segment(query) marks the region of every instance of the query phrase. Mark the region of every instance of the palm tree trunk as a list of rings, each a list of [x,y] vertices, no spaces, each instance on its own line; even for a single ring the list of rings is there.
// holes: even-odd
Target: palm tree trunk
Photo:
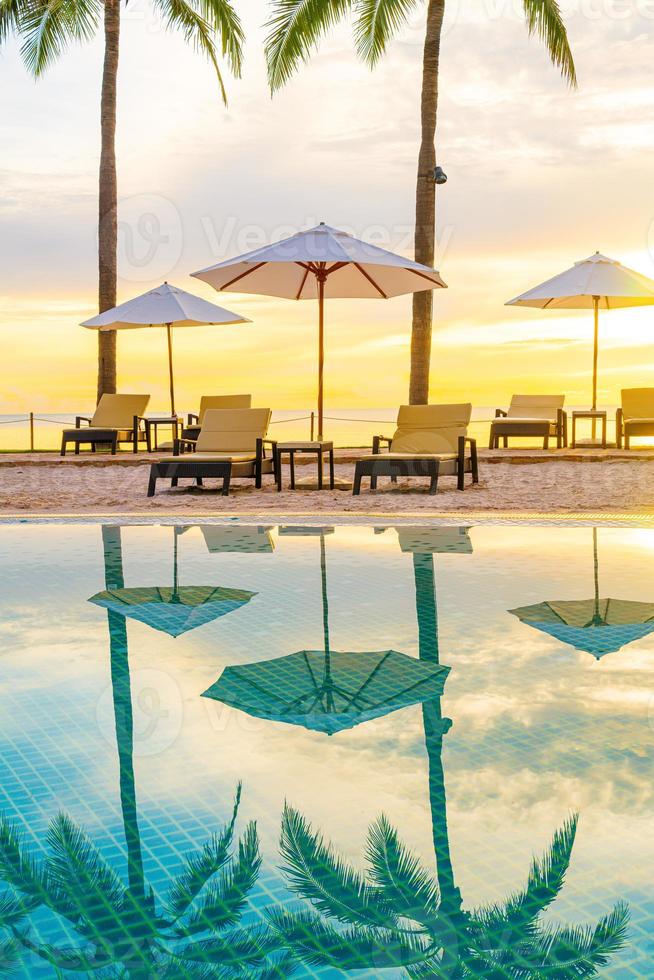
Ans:
[[[438,96],[438,77],[441,35],[445,4],[445,0],[429,0],[424,49],[421,106],[421,143],[419,155],[416,194],[415,229],[415,260],[431,267],[434,263],[435,251],[435,204],[436,186],[432,177],[436,162],[436,150],[435,146]],[[411,367],[409,400],[411,404],[424,404],[428,403],[431,350],[433,290],[414,293],[411,347]]]
[[[125,617],[108,609],[108,619],[110,642],[111,676],[119,767],[120,797],[127,851],[128,878],[130,893],[134,901],[142,908],[145,898],[144,871],[137,808],[133,755],[133,716],[127,631]],[[106,588],[110,590],[124,588],[121,536],[120,527],[103,525],[102,530]]]
[[[429,778],[429,795],[432,823],[432,835],[437,870],[443,933],[443,958],[441,962],[442,976],[457,977],[461,951],[459,947],[460,937],[464,925],[461,894],[455,880],[449,837],[445,780],[442,757],[444,736],[452,723],[442,715],[441,697],[423,703],[422,709]],[[433,555],[413,553],[416,606],[419,635],[419,659],[435,665],[439,663],[438,624]]]
[[[115,145],[117,89],[117,78],[119,55],[120,13],[120,0],[104,0],[104,27],[105,45],[101,101],[101,149],[99,179],[99,215],[98,238],[99,282],[98,300],[100,313],[116,305],[117,261],[117,183]],[[103,393],[116,392],[116,331],[98,331],[98,381],[97,390],[98,400]]]

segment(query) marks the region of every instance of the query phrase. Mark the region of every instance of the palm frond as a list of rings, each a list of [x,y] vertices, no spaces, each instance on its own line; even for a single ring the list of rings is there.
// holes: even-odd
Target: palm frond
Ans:
[[[555,833],[551,843],[541,859],[534,858],[524,890],[510,897],[506,902],[476,910],[473,914],[473,921],[485,936],[483,942],[489,942],[492,946],[499,944],[510,945],[527,938],[535,928],[538,918],[557,897],[564,885],[572,854],[578,823],[578,814],[573,814]]]
[[[112,959],[89,949],[69,947],[59,947],[49,944],[40,944],[31,942],[27,936],[21,934],[18,938],[21,945],[35,955],[49,963],[58,971],[85,972],[95,972],[111,964]]]
[[[51,853],[46,862],[47,879],[51,890],[65,905],[70,910],[74,910],[78,919],[89,927],[93,938],[99,942],[104,940],[108,932],[112,932],[120,922],[120,911],[125,901],[125,889],[115,872],[104,860],[87,834],[64,813],[60,813],[51,822],[48,829],[47,842]]]
[[[423,960],[434,952],[416,937],[401,937],[389,930],[353,926],[341,931],[328,924],[316,913],[306,910],[294,912],[282,908],[269,910],[267,915],[274,929],[280,933],[285,944],[305,963],[312,966],[329,966],[343,971],[364,969],[374,971],[390,968],[397,969]]]
[[[186,41],[192,44],[196,50],[204,54],[211,63],[216,74],[223,103],[227,105],[227,95],[216,51],[214,26],[204,13],[208,13],[206,0],[155,0],[155,5],[162,15],[167,28],[181,30]]]
[[[228,823],[207,842],[200,851],[187,857],[183,871],[176,878],[168,894],[167,909],[172,919],[177,920],[185,913],[209,879],[223,867],[229,859],[235,825],[240,805],[242,786],[238,783],[231,817]]]
[[[301,63],[308,60],[311,52],[327,32],[332,27],[350,12],[353,0],[273,0],[271,17],[265,25],[269,30],[265,43],[270,88],[274,92],[288,82]]]
[[[372,887],[355,870],[336,854],[331,844],[325,842],[319,833],[313,833],[311,826],[299,812],[285,805],[283,814],[280,847],[285,863],[281,869],[287,877],[293,890],[301,897],[310,901],[318,911],[343,923],[381,927],[395,925],[396,917],[380,889]]]
[[[538,978],[557,976],[568,978],[595,977],[598,969],[607,965],[610,956],[621,949],[625,944],[629,919],[629,909],[625,903],[618,903],[610,913],[600,919],[595,927],[585,926],[571,927],[549,926],[541,930],[529,945],[528,950],[522,950],[517,965],[524,973],[515,972],[510,975]]]
[[[287,950],[277,959],[272,962],[268,965],[246,975],[246,980],[285,980],[295,975],[301,965],[292,951]]]
[[[0,928],[6,929],[15,927],[21,923],[27,915],[41,904],[40,898],[18,896],[5,891],[0,897]]]
[[[390,40],[407,21],[412,11],[417,5],[417,0],[356,0],[357,19],[355,23],[355,38],[357,49],[361,57],[372,67],[377,63]]]
[[[229,0],[199,0],[200,11],[205,19],[212,27],[221,42],[222,55],[227,59],[228,66],[235,77],[240,77],[242,68],[243,55],[244,33],[241,21]]]
[[[243,914],[249,893],[255,885],[261,865],[258,836],[255,823],[249,823],[239,843],[237,858],[222,873],[218,881],[209,883],[200,905],[193,913],[188,923],[180,929],[180,933],[192,935],[207,930],[214,932],[237,924]]]
[[[13,973],[14,964],[17,964],[20,954],[20,945],[18,939],[13,937],[4,938],[0,940],[0,975],[4,977],[10,977]]]
[[[411,919],[431,930],[437,927],[439,895],[437,884],[421,865],[419,860],[399,841],[397,833],[383,814],[369,829],[366,852],[370,867],[370,879],[380,888],[389,905],[398,916]]]
[[[179,958],[202,963],[217,964],[226,969],[242,969],[248,966],[259,966],[266,957],[280,948],[279,936],[267,925],[232,930],[221,935],[215,935],[208,939],[190,943],[178,952]]]
[[[0,880],[6,882],[25,896],[37,903],[46,902],[48,898],[48,889],[45,871],[25,849],[18,830],[5,816],[0,816]]]
[[[20,13],[22,6],[22,0],[0,0],[0,45],[10,37],[19,30],[19,23]]]
[[[33,75],[39,76],[57,59],[69,44],[89,41],[97,31],[100,15],[100,0],[29,0],[21,5],[19,32],[24,39],[21,51],[26,66]]]
[[[545,43],[550,57],[554,65],[560,68],[562,75],[572,88],[577,86],[576,70],[572,53],[569,43],[566,27],[557,0],[523,0],[523,6],[528,28],[530,34],[536,34]]]

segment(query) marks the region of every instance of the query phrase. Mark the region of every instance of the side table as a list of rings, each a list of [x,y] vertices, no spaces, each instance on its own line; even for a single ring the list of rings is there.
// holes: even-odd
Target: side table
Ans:
[[[275,465],[278,491],[282,492],[282,455],[287,454],[289,458],[290,472],[290,489],[295,491],[295,454],[312,454],[316,456],[318,472],[318,489],[323,489],[324,454],[329,456],[329,488],[334,490],[334,451],[333,442],[324,441],[286,441],[277,443]]]
[[[572,431],[571,448],[584,447],[598,447],[603,449],[607,449],[607,412],[604,410],[580,410],[572,412]],[[596,421],[600,420],[602,428],[601,441],[594,438],[578,440],[576,437],[576,425],[578,419],[587,419],[593,421],[593,428]]]

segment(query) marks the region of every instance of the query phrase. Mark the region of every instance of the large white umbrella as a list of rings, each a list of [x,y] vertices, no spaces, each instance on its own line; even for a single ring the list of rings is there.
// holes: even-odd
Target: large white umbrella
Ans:
[[[587,259],[577,262],[569,269],[504,304],[545,309],[594,309],[594,338],[592,411],[597,408],[597,376],[599,309],[610,309],[654,305],[654,281],[641,274],[622,265],[616,261],[597,252]]]
[[[322,440],[323,430],[324,308],[324,298],[361,298],[384,299],[404,294],[446,286],[437,271],[355,238],[349,234],[322,223],[311,229],[191,274],[219,290],[267,295],[298,300],[318,299],[319,313],[318,436]]]
[[[246,318],[216,305],[165,282],[163,284],[114,308],[104,312],[82,323],[84,327],[106,331],[120,329],[135,329],[149,327],[164,327],[167,329],[171,415],[175,416],[174,382],[172,344],[172,328],[252,322]]]

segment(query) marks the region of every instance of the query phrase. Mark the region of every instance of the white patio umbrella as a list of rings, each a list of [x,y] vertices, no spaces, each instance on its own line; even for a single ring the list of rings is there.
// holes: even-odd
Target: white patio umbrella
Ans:
[[[610,309],[654,305],[654,281],[597,252],[587,259],[577,262],[569,269],[504,304],[545,309],[594,309],[594,338],[592,410],[597,409],[597,376],[599,309]]]
[[[172,328],[230,324],[252,322],[247,318],[218,306],[165,282],[163,284],[114,308],[104,312],[82,323],[84,327],[106,331],[120,329],[135,329],[149,327],[165,327],[167,332],[171,415],[175,416],[174,382],[172,344]]]
[[[324,308],[324,299],[329,298],[362,298],[385,299],[404,294],[446,286],[437,271],[355,238],[348,233],[327,226],[324,222],[312,229],[191,274],[219,290],[267,295],[298,300],[317,299],[319,308],[318,437],[323,437]]]

